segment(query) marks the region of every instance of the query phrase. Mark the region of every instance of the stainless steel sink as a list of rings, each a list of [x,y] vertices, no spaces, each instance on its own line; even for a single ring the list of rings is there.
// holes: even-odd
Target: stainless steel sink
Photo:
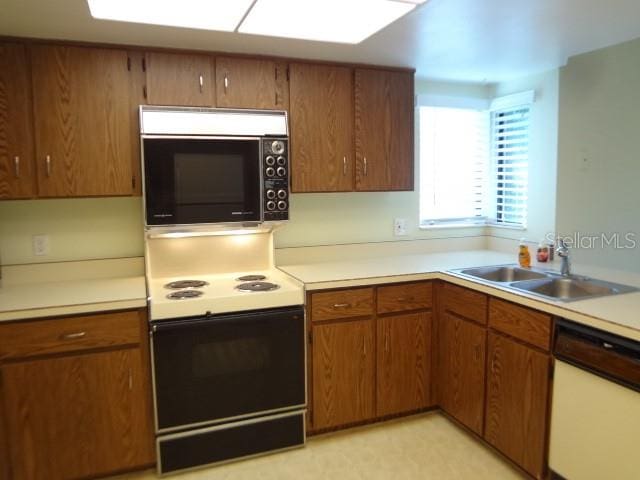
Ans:
[[[482,267],[459,270],[459,273],[475,277],[494,282],[505,283],[509,283],[522,280],[526,280],[547,278],[547,274],[514,266],[492,266],[490,267]]]
[[[617,294],[637,291],[638,289],[634,287],[594,279],[578,278],[553,277],[543,279],[514,282],[510,286],[515,289],[542,296],[563,301],[576,300]]]
[[[524,292],[552,300],[565,302],[619,294],[633,292],[640,290],[635,287],[575,275],[569,276],[562,276],[558,273],[522,268],[515,265],[502,265],[452,270],[451,272],[497,284],[502,287]]]

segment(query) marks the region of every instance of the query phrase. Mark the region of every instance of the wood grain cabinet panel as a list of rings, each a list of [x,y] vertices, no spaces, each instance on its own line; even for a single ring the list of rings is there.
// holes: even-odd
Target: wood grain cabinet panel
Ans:
[[[141,349],[128,349],[6,364],[1,367],[2,371],[13,477],[22,480],[74,479],[105,474],[153,463],[154,457],[151,418],[146,409],[145,374]]]
[[[26,51],[24,45],[9,43],[0,43],[0,199],[8,199],[27,198],[35,196],[36,190],[33,144],[33,133],[31,113],[31,81]]]
[[[357,191],[375,191],[414,190],[414,146],[413,139],[414,117],[413,74],[409,73],[367,69],[355,69],[355,134],[356,156],[355,186]]]
[[[200,106],[215,106],[214,90],[213,57],[206,55],[165,53],[155,52],[147,52],[145,55],[147,103],[157,105]]]
[[[494,298],[491,298],[489,304],[489,326],[495,329],[535,346],[548,351],[551,345],[551,317],[550,315]]]
[[[353,190],[354,142],[353,97],[353,70],[349,68],[324,65],[300,64],[290,64],[290,109],[292,192],[333,192]]]
[[[130,83],[127,52],[113,49],[105,49],[36,45],[31,47],[33,78],[36,147],[39,195],[45,197],[132,195],[133,191],[132,178],[132,136],[130,108]]]
[[[438,327],[438,390],[440,405],[445,411],[479,435],[483,434],[483,424],[485,385],[486,329],[472,322],[464,320],[445,311],[440,315]]]
[[[140,343],[141,339],[140,330],[140,319],[138,311],[126,311],[122,312],[58,318],[48,320],[24,321],[9,323],[0,325],[0,360],[20,358],[49,354],[69,352],[122,345],[132,345]]]
[[[374,293],[373,288],[358,288],[354,289],[347,289],[315,293],[311,295],[311,317],[313,322],[372,315],[374,311]]]
[[[487,325],[487,313],[488,297],[481,293],[449,283],[444,283],[440,291],[442,308],[450,312],[482,325]]]
[[[216,57],[215,61],[216,81],[216,99],[218,107],[237,108],[278,109],[288,109],[288,96],[285,92],[289,90],[282,87],[286,80],[286,70],[275,61],[271,60],[225,57]]]
[[[519,465],[535,478],[545,478],[545,466],[546,434],[550,360],[549,356],[495,333],[489,333],[488,348],[489,359],[486,402],[485,439]]]
[[[420,409],[430,405],[431,395],[431,313],[421,313],[392,316],[377,319],[377,413],[378,417]]]
[[[382,314],[431,308],[433,301],[432,282],[417,282],[379,287],[377,293],[377,313]]]
[[[374,319],[313,326],[313,389],[313,414],[312,425],[315,430],[344,425],[373,418],[375,414],[374,404],[375,364]]]

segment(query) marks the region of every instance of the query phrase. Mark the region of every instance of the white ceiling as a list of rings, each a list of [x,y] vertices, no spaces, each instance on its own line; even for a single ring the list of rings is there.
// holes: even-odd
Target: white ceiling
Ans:
[[[313,59],[411,67],[416,68],[418,77],[431,79],[476,82],[495,82],[555,68],[565,63],[570,56],[640,37],[640,0],[432,0],[358,45],[345,45],[206,31],[102,21],[91,18],[85,0],[0,0],[0,35],[21,36],[218,51],[262,54]]]

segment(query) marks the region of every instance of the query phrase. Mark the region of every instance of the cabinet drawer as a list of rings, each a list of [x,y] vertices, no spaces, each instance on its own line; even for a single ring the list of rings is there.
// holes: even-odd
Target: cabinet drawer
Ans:
[[[361,288],[317,293],[312,294],[311,299],[311,303],[312,321],[319,321],[360,316],[367,316],[373,314],[373,288]]]
[[[431,308],[432,304],[432,284],[428,282],[415,283],[385,286],[378,288],[377,313],[387,313],[422,309]]]
[[[489,305],[489,326],[495,329],[513,337],[545,350],[549,350],[551,338],[551,316],[546,314],[497,299],[491,297]]]
[[[448,283],[444,283],[441,292],[441,303],[444,310],[451,312],[478,323],[483,324],[487,324],[487,296],[481,293],[462,287]]]
[[[124,312],[110,313],[73,317],[67,317],[36,321],[29,321],[0,325],[0,359],[29,357],[39,355],[74,351],[120,345],[135,344],[140,342],[140,311],[126,311]]]

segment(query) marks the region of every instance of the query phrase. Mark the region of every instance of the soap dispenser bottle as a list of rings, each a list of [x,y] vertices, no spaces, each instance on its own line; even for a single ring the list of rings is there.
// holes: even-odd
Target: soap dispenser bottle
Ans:
[[[523,237],[520,242],[519,248],[519,252],[518,256],[519,264],[522,268],[531,268],[531,256],[528,248]]]

